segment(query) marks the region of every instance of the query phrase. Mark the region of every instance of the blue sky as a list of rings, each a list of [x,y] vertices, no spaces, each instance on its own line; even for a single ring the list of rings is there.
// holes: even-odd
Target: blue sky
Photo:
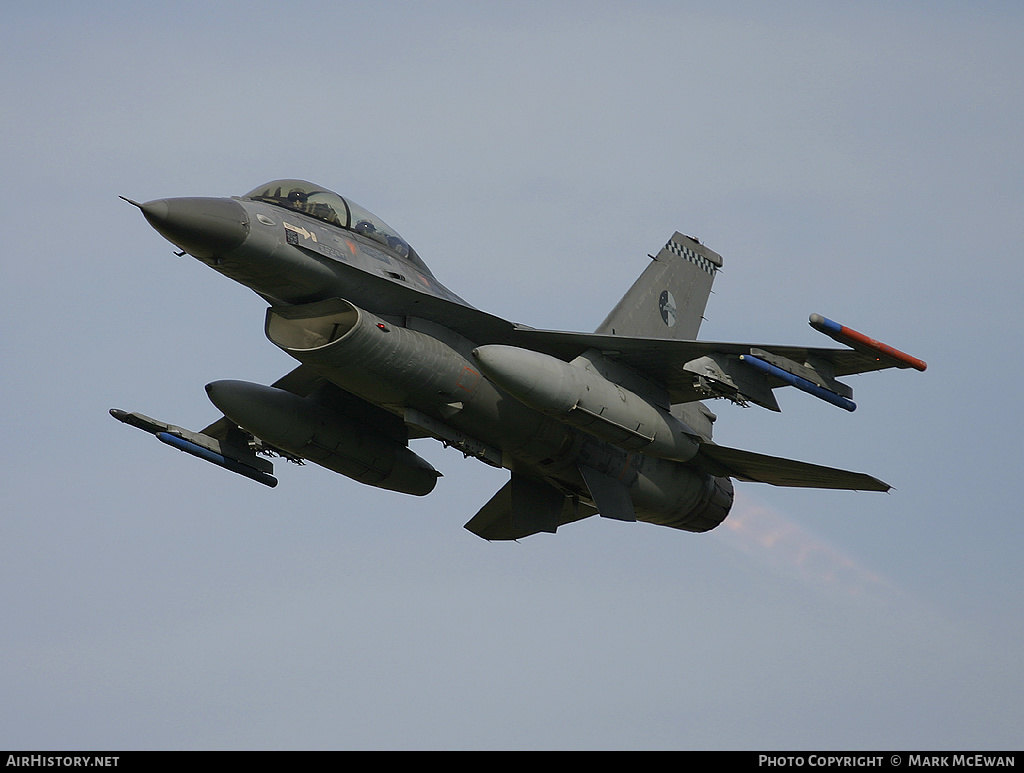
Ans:
[[[4,267],[3,483],[0,487],[1,745],[10,748],[574,748],[1019,748],[1022,728],[1021,415],[1017,397],[1024,210],[1024,18],[1015,3],[642,3],[481,4],[41,3],[6,10],[0,33]],[[780,394],[781,414],[714,403],[719,443],[871,473],[896,487],[889,495],[787,490],[741,483],[730,520],[706,536],[594,518],[517,544],[487,544],[461,528],[506,476],[425,440],[415,447],[446,476],[423,500],[370,489],[315,467],[281,466],[274,491],[174,452],[111,420],[106,409],[120,406],[198,429],[216,416],[202,385],[226,377],[270,383],[294,364],[262,336],[263,302],[192,259],[181,259],[118,194],[141,200],[183,195],[237,195],[279,176],[312,179],[353,198],[401,231],[446,285],[478,307],[542,328],[593,330],[674,229],[696,235],[725,258],[701,337],[718,340],[822,344],[805,319],[817,311],[928,360],[928,372],[888,372],[851,378],[859,408],[852,415],[798,393]]]

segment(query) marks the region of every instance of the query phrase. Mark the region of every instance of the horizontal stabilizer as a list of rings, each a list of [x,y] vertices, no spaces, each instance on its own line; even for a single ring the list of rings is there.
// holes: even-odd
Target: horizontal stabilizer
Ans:
[[[558,526],[588,517],[596,513],[595,509],[561,493],[544,482],[513,473],[511,480],[496,493],[464,527],[468,530],[486,540],[516,540],[543,531],[554,533]]]
[[[696,460],[705,470],[714,475],[725,476],[747,481],[768,483],[775,486],[888,492],[891,486],[867,474],[848,471],[706,443],[702,443]]]

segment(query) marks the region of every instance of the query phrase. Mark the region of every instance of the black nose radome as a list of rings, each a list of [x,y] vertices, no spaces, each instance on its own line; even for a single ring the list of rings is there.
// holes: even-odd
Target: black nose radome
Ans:
[[[138,205],[147,220],[160,234],[183,250],[198,258],[213,258],[221,256],[240,246],[249,232],[249,219],[243,207],[236,201],[225,198],[186,197],[155,200]]]

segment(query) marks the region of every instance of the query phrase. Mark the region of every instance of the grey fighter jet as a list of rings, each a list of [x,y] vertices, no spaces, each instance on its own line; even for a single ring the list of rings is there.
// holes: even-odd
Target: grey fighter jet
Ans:
[[[779,411],[773,389],[789,385],[852,412],[852,391],[839,377],[893,367],[925,370],[924,362],[819,315],[810,315],[810,325],[845,346],[833,348],[709,342],[695,340],[721,256],[686,235],[675,233],[594,333],[539,330],[476,310],[438,282],[413,248],[390,226],[349,199],[303,180],[276,180],[237,198],[172,198],[134,204],[157,231],[181,250],[259,294],[269,303],[265,324],[266,337],[301,364],[271,386],[238,381],[214,381],[205,390],[223,416],[199,433],[118,408],[110,414],[183,451],[273,487],[273,457],[313,462],[365,484],[413,495],[429,494],[441,474],[409,448],[409,439],[430,437],[511,474],[509,481],[465,526],[487,540],[514,540],[594,515],[703,533],[724,521],[733,502],[733,479],[785,486],[885,491],[890,487],[872,476],[720,446],[711,440],[715,416],[702,401],[719,398]]]

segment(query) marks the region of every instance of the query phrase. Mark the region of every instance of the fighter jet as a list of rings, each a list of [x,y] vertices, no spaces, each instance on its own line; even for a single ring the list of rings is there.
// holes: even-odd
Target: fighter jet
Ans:
[[[891,487],[873,476],[716,445],[711,437],[715,416],[704,403],[714,398],[779,411],[773,390],[788,385],[852,412],[852,390],[838,378],[893,367],[926,370],[922,361],[815,313],[809,324],[844,346],[833,348],[700,341],[697,336],[714,279],[723,264],[722,257],[693,238],[675,232],[594,333],[534,329],[475,309],[437,281],[419,255],[392,227],[351,200],[305,180],[275,180],[237,198],[165,198],[135,205],[164,238],[216,271],[253,290],[268,302],[264,334],[300,364],[271,386],[226,379],[206,385],[209,398],[224,416],[198,432],[115,408],[110,414],[178,449],[269,486],[276,485],[271,458],[312,462],[365,484],[411,495],[428,495],[441,474],[408,447],[410,439],[433,438],[489,465],[510,470],[510,480],[465,525],[486,540],[516,540],[594,515],[704,533],[725,521],[733,502],[733,479],[783,486],[885,491]]]

